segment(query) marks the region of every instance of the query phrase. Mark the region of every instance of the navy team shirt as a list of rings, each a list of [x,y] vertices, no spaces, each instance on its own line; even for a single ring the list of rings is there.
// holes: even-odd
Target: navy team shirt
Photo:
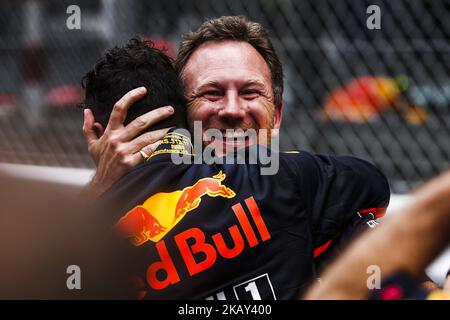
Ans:
[[[389,201],[390,192],[386,178],[377,168],[365,161],[353,157],[309,153],[305,152],[271,154],[279,157],[279,171],[273,175],[261,175],[262,164],[174,164],[171,158],[172,152],[192,152],[186,148],[186,139],[170,131],[149,161],[132,169],[101,197],[114,205],[108,214],[114,219],[114,229],[130,242],[130,249],[136,258],[129,262],[135,281],[137,298],[153,299],[265,300],[298,298],[316,276],[317,261],[346,241],[359,229],[370,226],[374,219],[383,215]],[[255,153],[263,146],[247,147],[248,154]]]

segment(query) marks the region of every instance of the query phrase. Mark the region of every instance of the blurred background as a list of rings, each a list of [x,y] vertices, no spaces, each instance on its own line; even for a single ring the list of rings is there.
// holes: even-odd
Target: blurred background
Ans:
[[[402,194],[449,167],[450,159],[450,0],[399,0],[393,1],[359,0],[99,0],[1,0],[0,9],[0,169],[19,175],[80,186],[87,182],[95,165],[88,155],[81,130],[83,121],[82,111],[76,106],[85,97],[80,85],[81,78],[93,65],[102,52],[115,45],[123,45],[130,37],[139,36],[153,40],[158,47],[165,47],[168,53],[175,56],[182,33],[197,28],[206,18],[224,15],[244,15],[263,24],[268,30],[283,63],[285,75],[284,112],[281,140],[281,148],[355,155],[375,163],[388,177],[394,195],[391,207],[398,207],[407,200]],[[450,254],[449,250],[428,270],[435,281],[442,280],[449,266]],[[376,23],[375,11],[365,12],[370,5],[377,5],[380,10],[380,28],[369,29],[366,22]],[[79,10],[79,22],[75,16]]]
[[[136,0],[132,1],[102,0],[1,0],[0,5],[0,146],[0,162],[74,168],[93,168],[81,132],[83,112],[75,107],[83,98],[80,79],[105,49],[124,43],[132,36],[143,36],[152,39],[174,56],[182,34],[197,27],[206,17],[241,14],[262,23],[268,30],[282,59],[285,71],[284,120],[281,141],[282,148],[355,155],[373,162],[386,174],[395,193],[403,193],[449,166],[450,152],[450,77],[450,0],[371,1],[359,0],[223,0],[219,1],[197,0]],[[369,5],[379,5],[381,16],[380,29],[369,29],[366,24],[371,14],[365,13]],[[67,9],[74,4],[80,9],[80,29],[69,29],[75,12]]]

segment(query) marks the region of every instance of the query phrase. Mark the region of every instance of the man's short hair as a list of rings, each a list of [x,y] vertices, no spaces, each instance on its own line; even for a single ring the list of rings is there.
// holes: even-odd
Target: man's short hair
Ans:
[[[190,57],[195,50],[204,43],[210,41],[233,40],[246,42],[253,46],[261,55],[268,65],[271,73],[272,82],[272,86],[274,94],[274,103],[277,107],[282,102],[283,84],[283,73],[281,61],[279,59],[266,31],[260,23],[250,21],[246,18],[242,16],[223,16],[218,18],[205,21],[198,29],[183,36],[175,63],[175,69],[182,78],[182,73]]]
[[[186,128],[186,108],[182,85],[174,68],[171,59],[160,50],[154,48],[152,42],[133,38],[123,47],[115,47],[104,54],[95,65],[82,79],[82,86],[86,90],[84,106],[91,109],[97,122],[101,123],[104,128],[107,126],[112,109],[115,103],[130,90],[142,86],[147,88],[147,95],[128,109],[125,125],[141,115],[156,108],[169,105],[173,107],[175,111],[174,115],[152,126],[149,130],[153,130],[173,126]]]

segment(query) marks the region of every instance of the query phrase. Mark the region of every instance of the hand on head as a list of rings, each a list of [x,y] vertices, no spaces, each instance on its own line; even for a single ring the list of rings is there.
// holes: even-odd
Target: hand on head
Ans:
[[[88,147],[88,151],[95,162],[97,166],[97,170],[87,190],[95,196],[100,194],[108,188],[129,169],[144,161],[141,151],[150,156],[158,146],[161,140],[170,128],[166,128],[148,132],[143,132],[148,128],[158,122],[172,115],[174,111],[172,107],[162,107],[151,111],[140,116],[125,126],[124,125],[128,109],[137,101],[145,96],[146,92],[145,88],[142,87],[131,90],[120,99],[114,106],[107,126],[104,129],[101,124],[95,121],[92,111],[89,109],[84,109],[84,120],[83,131]]]

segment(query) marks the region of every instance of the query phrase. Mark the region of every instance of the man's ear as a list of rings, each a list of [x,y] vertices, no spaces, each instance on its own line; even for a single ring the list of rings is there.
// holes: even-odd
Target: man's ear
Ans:
[[[279,105],[275,107],[275,119],[273,129],[279,129],[281,125],[282,119],[282,110],[283,106],[281,102]]]
[[[94,125],[94,129],[97,136],[99,138],[104,134],[104,130],[105,130],[102,125],[102,124],[98,123],[100,122],[95,122]]]

